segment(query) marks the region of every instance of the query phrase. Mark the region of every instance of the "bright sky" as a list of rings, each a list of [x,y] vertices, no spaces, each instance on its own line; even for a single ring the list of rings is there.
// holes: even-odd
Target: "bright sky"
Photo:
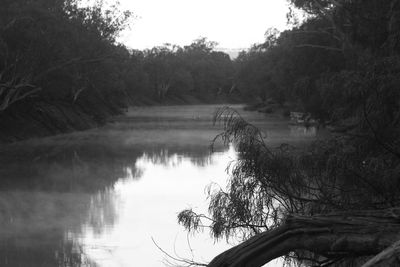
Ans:
[[[282,30],[286,28],[286,14],[288,10],[287,0],[120,0],[121,8],[131,10],[137,18],[132,21],[130,29],[125,31],[118,40],[131,48],[138,49],[149,48],[166,43],[176,44],[181,46],[190,44],[194,40],[200,37],[206,37],[211,41],[217,41],[220,48],[249,48],[252,44],[263,42],[266,29],[273,27]]]

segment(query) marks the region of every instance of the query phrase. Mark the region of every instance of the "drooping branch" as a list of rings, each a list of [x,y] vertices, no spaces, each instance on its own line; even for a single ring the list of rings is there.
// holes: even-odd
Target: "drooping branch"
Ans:
[[[322,215],[310,216],[304,216],[292,215],[288,217],[283,225],[274,229],[255,236],[215,257],[208,266],[210,267],[261,266],[274,259],[294,251],[307,251],[328,258],[364,256],[375,255],[395,242],[400,239],[400,208],[394,209],[367,211],[354,211],[346,213],[334,213]]]

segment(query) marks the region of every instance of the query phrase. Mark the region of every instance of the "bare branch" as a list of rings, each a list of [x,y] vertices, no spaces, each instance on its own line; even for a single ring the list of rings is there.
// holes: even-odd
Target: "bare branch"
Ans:
[[[318,45],[308,44],[305,44],[301,45],[294,46],[297,48],[302,48],[306,47],[322,49],[328,50],[335,51],[342,53],[343,53],[343,49],[335,47],[327,46]]]
[[[156,242],[152,236],[151,238],[153,243],[169,260],[166,261],[172,266],[183,266],[187,267],[194,266],[208,266],[208,264],[204,263],[196,262],[192,260],[187,259],[177,256],[173,256],[160,247]],[[169,259],[174,261],[174,263],[170,263]]]
[[[73,101],[71,102],[75,103],[77,99],[81,92],[83,92],[86,88],[84,87],[82,87],[80,88],[73,93]]]
[[[342,39],[341,39],[336,35],[333,33],[326,30],[300,30],[302,31],[298,30],[300,31],[293,31],[292,35],[293,34],[322,34],[331,36],[331,37],[340,42],[342,42]]]

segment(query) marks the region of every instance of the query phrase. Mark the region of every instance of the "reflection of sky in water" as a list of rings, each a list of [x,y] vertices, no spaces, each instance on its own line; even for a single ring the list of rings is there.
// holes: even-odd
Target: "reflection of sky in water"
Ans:
[[[225,187],[227,178],[226,167],[236,156],[232,148],[227,151],[210,155],[207,146],[220,129],[211,128],[211,111],[215,108],[208,106],[200,106],[180,107],[156,107],[133,110],[131,114],[104,128],[50,138],[18,143],[0,149],[0,241],[0,266],[31,266],[35,267],[72,266],[162,266],[163,255],[150,240],[152,236],[161,247],[172,254],[176,252],[182,257],[191,258],[186,232],[177,222],[177,212],[187,208],[205,212],[208,204],[204,190],[209,183],[215,182]],[[274,116],[266,118],[264,114],[243,112],[244,118],[251,118],[255,124],[267,133],[267,142],[273,147],[283,143],[300,143],[312,140],[316,133],[301,127],[288,127],[288,121]],[[196,260],[206,262],[229,246],[223,242],[215,244],[207,232],[190,238]],[[192,120],[193,114],[200,114],[201,120]],[[155,115],[163,118],[155,121]],[[140,119],[143,115],[147,120]]]
[[[235,160],[236,154],[232,147],[223,153],[215,153],[206,160],[202,160],[202,164],[198,164],[195,159],[175,154],[169,154],[165,151],[159,154],[145,154],[137,159],[134,168],[141,172],[134,172],[131,167],[126,168],[126,177],[117,181],[113,188],[112,193],[95,195],[94,198],[107,198],[115,207],[118,219],[114,221],[105,217],[114,215],[102,206],[102,212],[96,211],[89,214],[96,214],[96,220],[113,223],[103,225],[104,229],[100,231],[90,222],[84,226],[82,234],[75,235],[82,245],[85,254],[100,266],[132,266],[133,262],[135,266],[162,266],[163,256],[151,241],[152,236],[160,246],[172,254],[176,252],[179,256],[191,258],[190,250],[187,241],[187,234],[181,226],[177,224],[176,214],[185,208],[192,207],[198,211],[207,212],[207,200],[204,190],[207,185],[213,182],[224,185],[227,177],[226,167],[230,161]],[[190,238],[190,243],[197,261],[207,261],[230,246],[224,242],[216,243],[210,238],[208,233],[204,232]],[[135,174],[140,174],[140,179],[135,178]],[[92,205],[92,209],[96,209],[96,205]],[[94,203],[102,202],[97,199]]]

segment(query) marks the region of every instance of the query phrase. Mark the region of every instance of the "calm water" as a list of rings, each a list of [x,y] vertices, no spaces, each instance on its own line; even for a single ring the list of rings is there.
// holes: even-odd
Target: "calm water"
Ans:
[[[224,241],[215,243],[206,232],[193,236],[188,235],[177,223],[176,216],[180,210],[191,207],[198,211],[206,212],[208,206],[204,188],[211,183],[216,183],[224,187],[228,176],[226,172],[227,165],[237,157],[233,148],[218,146],[216,152],[211,154],[209,150],[210,141],[222,129],[212,126],[211,119],[216,106],[204,105],[200,106],[184,106],[132,108],[127,115],[117,118],[107,126],[83,132],[27,141],[0,147],[0,266],[163,266],[164,256],[153,243],[152,238],[161,247],[172,255],[207,262],[219,253],[231,246]],[[309,129],[296,126],[289,126],[288,121],[280,116],[241,111],[244,117],[267,132],[268,143],[272,146],[278,146],[281,142],[301,145],[325,134],[313,128]],[[235,106],[239,111],[242,106]]]

